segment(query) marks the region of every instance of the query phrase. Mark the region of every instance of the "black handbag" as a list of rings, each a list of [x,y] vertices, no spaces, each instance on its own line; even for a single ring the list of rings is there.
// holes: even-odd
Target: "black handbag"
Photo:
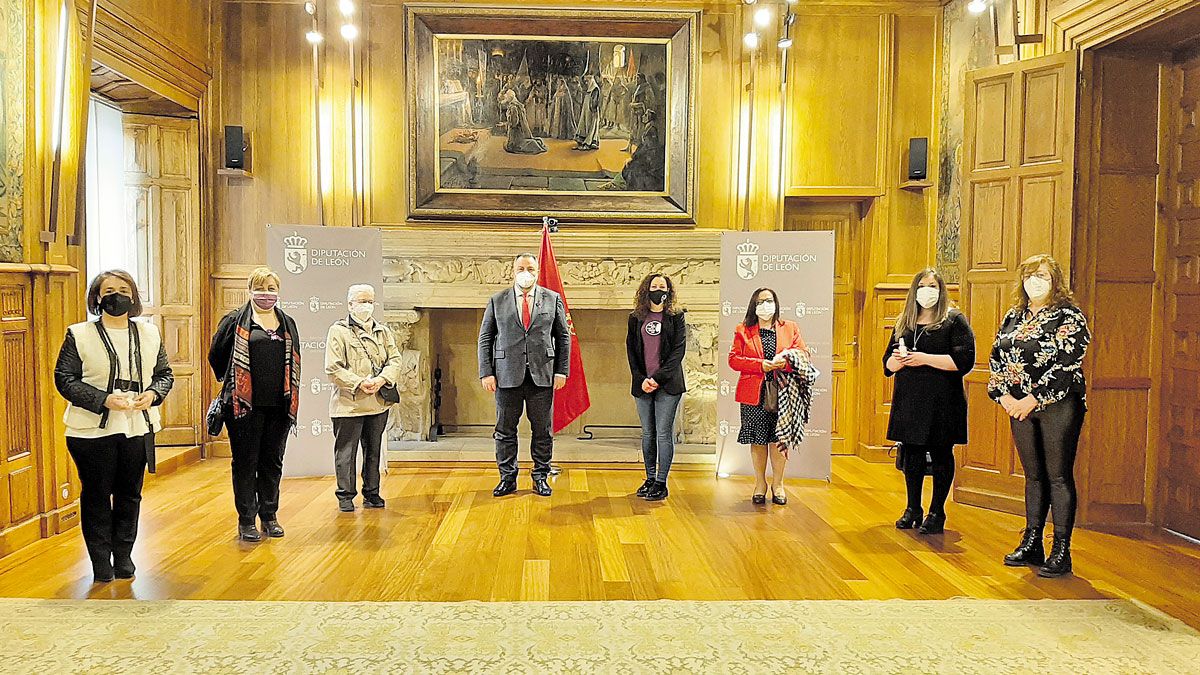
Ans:
[[[765,411],[771,413],[777,413],[779,408],[779,385],[773,374],[768,374],[764,380],[762,395],[762,406]]]
[[[908,452],[903,443],[897,443],[894,447],[896,453],[895,458],[895,467],[902,472],[905,470],[905,466],[908,460]],[[926,453],[924,465],[924,475],[929,476],[933,476],[935,472],[932,458]]]
[[[219,436],[225,423],[225,406],[222,400],[222,396],[219,394],[209,405],[206,415],[206,423],[209,436]]]
[[[397,387],[393,384],[387,384],[379,389],[377,393],[384,402],[391,404],[396,404],[400,402],[400,396]],[[382,368],[377,374],[377,375],[382,372]]]

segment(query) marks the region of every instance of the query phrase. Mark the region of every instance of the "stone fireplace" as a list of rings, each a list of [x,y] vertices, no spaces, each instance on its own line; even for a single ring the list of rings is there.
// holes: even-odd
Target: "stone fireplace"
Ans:
[[[490,295],[510,285],[512,259],[519,252],[540,250],[539,231],[494,232],[455,230],[384,230],[384,298],[387,321],[395,331],[404,356],[404,375],[391,441],[431,441],[437,422],[457,435],[489,436],[495,413],[491,398],[478,387],[475,343],[483,310]],[[552,237],[584,360],[592,408],[561,434],[575,436],[587,425],[636,426],[637,416],[629,394],[629,378],[624,345],[626,321],[638,285],[645,275],[657,271],[671,276],[678,288],[680,303],[686,308],[689,333],[685,370],[689,389],[682,406],[679,431],[684,444],[713,444],[716,431],[716,367],[719,357],[717,336],[720,233],[716,231],[570,231],[569,226]],[[441,405],[435,413],[434,386],[436,369],[441,371]],[[636,431],[616,430],[628,437]]]

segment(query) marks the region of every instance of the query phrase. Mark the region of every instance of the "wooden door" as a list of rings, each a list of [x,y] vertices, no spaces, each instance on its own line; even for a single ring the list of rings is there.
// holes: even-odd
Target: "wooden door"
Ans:
[[[1170,157],[1166,206],[1166,271],[1164,385],[1162,409],[1165,461],[1161,475],[1162,522],[1165,527],[1194,538],[1200,538],[1200,56],[1193,56],[1175,68],[1176,89],[1180,95],[1170,103]]]
[[[32,384],[36,381],[33,370],[34,354],[32,334],[32,292],[28,277],[15,273],[1,273],[0,278],[0,388],[4,393],[4,405],[0,407],[0,557],[40,538],[41,532],[37,516],[41,512],[39,496],[39,467],[33,446],[35,426],[31,423],[37,406]]]
[[[137,226],[139,274],[144,284],[145,316],[152,318],[161,331],[175,377],[174,388],[162,406],[163,428],[156,440],[160,446],[197,446],[201,441],[201,420],[204,410],[201,398],[205,359],[200,340],[199,145],[196,120],[140,115],[123,115],[126,207]]]
[[[832,455],[854,455],[858,447],[858,390],[856,376],[861,369],[856,366],[860,351],[859,334],[864,293],[855,293],[855,283],[863,284],[861,261],[863,257],[862,226],[858,205],[854,203],[793,203],[790,199],[785,208],[784,229],[790,231],[831,231],[835,232],[833,365],[832,388],[834,410],[831,429]]]
[[[1152,480],[1160,438],[1159,403],[1163,316],[1159,246],[1163,229],[1158,208],[1160,176],[1159,109],[1159,65],[1157,57],[1102,50],[1085,54],[1083,73],[1088,85],[1081,94],[1078,145],[1079,174],[1074,289],[1094,335],[1084,367],[1088,382],[1089,423],[1081,441],[1076,474],[1079,487],[1079,522],[1087,524],[1138,524],[1148,522]]]
[[[1069,268],[1071,254],[1077,73],[1076,53],[1066,53],[968,72],[963,158],[964,170],[961,229],[963,306],[977,334],[977,365],[967,379],[969,408],[970,442],[958,455],[960,466],[955,492],[955,501],[1018,513],[1023,513],[1023,480],[1006,414],[987,397],[988,359],[998,323],[1009,307],[1018,264],[1032,254],[1049,253]]]

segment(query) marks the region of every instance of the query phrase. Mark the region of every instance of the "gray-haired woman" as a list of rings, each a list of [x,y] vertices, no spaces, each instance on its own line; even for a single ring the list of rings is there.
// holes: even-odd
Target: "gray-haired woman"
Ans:
[[[330,327],[326,341],[325,370],[334,386],[329,409],[335,436],[334,456],[337,485],[336,494],[341,512],[355,511],[353,500],[356,495],[356,458],[360,445],[363,453],[362,482],[364,508],[383,508],[386,502],[379,496],[382,437],[386,427],[389,409],[396,399],[385,391],[394,387],[400,374],[400,355],[391,329],[374,318],[375,290],[371,285],[352,285],[348,291],[348,317],[338,321]]]

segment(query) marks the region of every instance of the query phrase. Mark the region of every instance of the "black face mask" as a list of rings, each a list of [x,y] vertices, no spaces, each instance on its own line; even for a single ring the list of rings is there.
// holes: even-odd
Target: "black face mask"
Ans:
[[[662,290],[653,290],[655,291],[650,291],[649,296],[650,300],[655,304],[662,304],[668,296],[668,291]]]
[[[120,293],[112,293],[101,298],[99,302],[99,308],[105,313],[116,318],[127,314],[133,306],[133,301],[130,296]]]

